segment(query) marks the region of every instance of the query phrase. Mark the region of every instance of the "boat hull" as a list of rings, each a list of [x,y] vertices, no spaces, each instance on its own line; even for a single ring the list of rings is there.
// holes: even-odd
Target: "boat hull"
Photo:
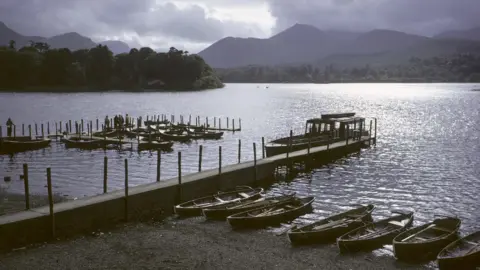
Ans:
[[[478,246],[480,243],[480,230],[451,243],[440,252],[437,258],[439,270],[441,270],[474,269],[480,266],[480,248],[474,246],[473,248],[476,248],[476,250],[469,254],[465,255],[453,256],[449,256],[448,252],[452,250],[460,247],[463,245],[463,241],[471,241],[473,244]],[[471,250],[472,247],[467,245],[467,252]],[[462,248],[465,250],[465,247]]]
[[[266,206],[264,205],[260,206],[256,205],[251,205],[253,206],[248,206],[240,208],[226,209],[222,208],[218,209],[212,208],[207,208],[203,209],[203,214],[207,220],[225,220],[228,216],[236,214],[241,212],[248,211],[253,209],[262,208]],[[272,198],[269,200],[273,199],[277,199],[281,201],[278,202],[269,204],[268,206],[271,206],[286,202],[288,202],[294,199],[294,196],[281,196],[285,198],[276,197],[278,198]],[[252,201],[253,201],[257,198],[253,198]]]
[[[0,143],[0,153],[10,154],[19,152],[23,152],[27,151],[36,150],[48,147],[51,143],[51,139],[46,139],[30,140],[30,138],[22,140],[16,140],[13,138],[6,139],[8,140],[3,139]]]
[[[428,240],[415,243],[403,242],[402,240],[411,235],[435,223],[429,223],[403,232],[395,237],[393,241],[393,249],[395,257],[399,260],[410,262],[414,262],[429,261],[435,259],[441,250],[454,241],[458,239],[458,232],[461,221],[455,218],[448,219],[443,219],[452,224],[455,224],[449,233],[440,237],[434,238]],[[441,220],[439,221],[441,222],[447,223]]]
[[[233,229],[254,229],[277,225],[283,222],[291,221],[300,216],[307,213],[312,211],[312,207],[311,205],[315,199],[312,197],[306,197],[305,200],[308,201],[301,206],[295,209],[290,211],[286,211],[279,214],[259,217],[250,218],[234,217],[246,212],[243,212],[233,215],[227,217],[227,220]],[[283,202],[278,204],[278,206],[290,203],[288,202]]]

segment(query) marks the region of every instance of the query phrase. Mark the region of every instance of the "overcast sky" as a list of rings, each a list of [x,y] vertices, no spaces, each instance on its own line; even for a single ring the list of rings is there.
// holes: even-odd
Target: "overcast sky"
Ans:
[[[77,32],[98,41],[109,39],[120,39],[132,46],[149,46],[156,49],[165,49],[173,46],[193,52],[197,52],[219,39],[227,36],[244,37],[267,37],[296,23],[310,24],[324,30],[330,29],[337,30],[364,31],[375,29],[393,29],[417,34],[432,35],[444,30],[473,28],[480,26],[480,0],[178,0],[174,1],[160,0],[0,0],[0,20],[21,34],[30,35],[50,36],[68,32]]]

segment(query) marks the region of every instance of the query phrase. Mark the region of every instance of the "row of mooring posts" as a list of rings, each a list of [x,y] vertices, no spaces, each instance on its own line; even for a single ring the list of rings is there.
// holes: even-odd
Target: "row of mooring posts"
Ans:
[[[56,234],[54,204],[52,188],[51,168],[47,168],[47,188],[49,204],[49,213],[51,220],[51,229],[52,237],[55,238]],[[124,159],[124,170],[125,174],[124,181],[124,202],[125,221],[129,221],[129,214],[128,210],[129,206],[129,189],[128,166],[128,159]],[[177,177],[178,181],[177,186],[177,197],[175,203],[182,203],[182,152],[178,152],[178,173]],[[30,210],[29,175],[28,164],[23,164],[23,172],[25,196],[25,209]],[[104,158],[103,192],[105,195],[108,191],[108,158],[106,155]],[[258,182],[257,173],[257,154],[256,143],[253,143],[253,180]],[[156,182],[160,182],[161,178],[161,151],[157,150],[157,167]],[[202,172],[202,164],[203,146],[199,145],[199,153],[198,172]],[[220,145],[218,151],[219,157],[218,174],[222,175],[222,148]],[[290,131],[289,150],[286,154],[288,165],[290,154],[292,151],[292,146],[293,130]],[[238,163],[241,163],[241,139],[238,142]],[[265,148],[264,137],[262,137],[262,158],[265,158]],[[309,138],[307,153],[307,158],[310,158],[311,142]],[[376,141],[377,122],[375,118],[375,135],[373,139],[375,145]],[[372,125],[370,125],[370,142],[372,139]],[[329,143],[326,148],[329,149]]]

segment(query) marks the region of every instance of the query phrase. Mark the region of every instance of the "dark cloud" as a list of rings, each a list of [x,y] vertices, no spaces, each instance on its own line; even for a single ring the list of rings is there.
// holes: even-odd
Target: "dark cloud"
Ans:
[[[466,29],[480,26],[480,0],[474,0],[324,0],[320,1],[314,0],[293,1],[289,0],[267,0],[272,14],[278,20],[274,33],[284,29],[296,23],[312,24],[322,29],[351,30],[363,31],[381,28],[405,31],[412,33],[431,35],[444,30],[457,29]]]
[[[211,17],[207,13],[207,6],[195,3],[178,1],[176,3],[151,0],[51,0],[0,0],[0,19],[17,31],[25,35],[32,35],[51,36],[67,32],[76,32],[91,37],[126,36],[134,36],[131,43],[142,43],[149,42],[162,47],[176,41],[187,43],[210,43],[226,36],[258,36],[262,31],[257,25],[229,20],[221,21]]]

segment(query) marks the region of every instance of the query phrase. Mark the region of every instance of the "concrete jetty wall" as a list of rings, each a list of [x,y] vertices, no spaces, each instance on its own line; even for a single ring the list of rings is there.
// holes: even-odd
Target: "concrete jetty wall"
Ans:
[[[365,137],[358,141],[351,141],[347,146],[345,141],[336,143],[326,146],[317,147],[294,152],[280,155],[258,160],[255,167],[254,161],[224,166],[220,175],[218,168],[183,176],[181,188],[178,184],[178,177],[153,183],[129,188],[128,200],[126,199],[124,189],[104,194],[56,204],[54,208],[54,225],[47,206],[16,213],[0,216],[0,251],[30,244],[52,240],[54,227],[55,238],[62,238],[77,234],[88,233],[126,221],[150,219],[157,216],[172,214],[174,205],[181,201],[186,201],[211,194],[221,190],[227,190],[239,185],[256,185],[261,180],[272,176],[277,166],[303,161],[308,158],[315,159],[329,158],[342,155],[356,151],[370,144],[369,138]]]

